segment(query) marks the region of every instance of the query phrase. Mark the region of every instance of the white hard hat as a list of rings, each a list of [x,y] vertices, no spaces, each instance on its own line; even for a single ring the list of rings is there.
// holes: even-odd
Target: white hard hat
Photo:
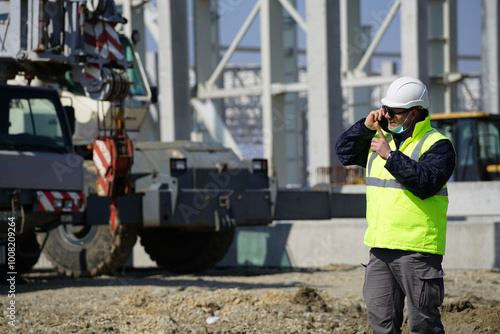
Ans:
[[[407,76],[405,76],[397,79],[392,82],[389,87],[384,98],[381,99],[381,104],[393,108],[402,108],[407,109],[413,107],[420,106],[426,109],[429,105],[429,100],[427,88],[419,79]]]

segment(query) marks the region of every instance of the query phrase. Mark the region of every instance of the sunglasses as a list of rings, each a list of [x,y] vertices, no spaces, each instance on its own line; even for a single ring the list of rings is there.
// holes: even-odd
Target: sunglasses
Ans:
[[[385,112],[389,114],[392,119],[394,116],[395,115],[403,114],[408,112],[415,108],[412,108],[414,107],[406,109],[400,112],[396,112],[392,109],[384,105],[382,107],[384,111]]]

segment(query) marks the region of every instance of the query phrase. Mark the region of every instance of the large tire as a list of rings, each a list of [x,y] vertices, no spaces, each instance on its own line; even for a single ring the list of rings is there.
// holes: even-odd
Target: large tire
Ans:
[[[224,257],[232,243],[234,236],[234,229],[216,232],[211,232],[187,231],[175,229],[143,229],[140,235],[142,244],[145,250],[150,256],[152,260],[165,269],[174,273],[183,274],[197,273],[211,268]]]
[[[114,235],[108,225],[90,226],[82,226],[62,225],[57,228],[50,231],[48,235],[44,249],[44,253],[49,260],[53,263],[57,271],[71,277],[83,277],[103,275],[111,273],[119,267],[123,265],[130,255],[137,238],[139,227],[138,225],[120,225]]]
[[[43,252],[59,272],[71,277],[80,277],[97,276],[111,273],[124,264],[130,255],[136,242],[139,229],[139,225],[119,225],[116,233],[112,234],[109,225],[78,226],[68,225],[62,225],[48,233]],[[96,181],[99,176],[92,160],[84,160],[84,178],[86,194],[96,194]]]

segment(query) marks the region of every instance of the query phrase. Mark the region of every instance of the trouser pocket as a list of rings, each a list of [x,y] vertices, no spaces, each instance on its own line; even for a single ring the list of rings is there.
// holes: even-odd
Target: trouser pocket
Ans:
[[[431,267],[422,267],[420,268],[415,268],[415,273],[418,278],[416,286],[416,300],[414,300],[414,305],[419,308],[434,308],[442,305],[444,297],[444,283],[443,278],[445,274],[443,270]]]

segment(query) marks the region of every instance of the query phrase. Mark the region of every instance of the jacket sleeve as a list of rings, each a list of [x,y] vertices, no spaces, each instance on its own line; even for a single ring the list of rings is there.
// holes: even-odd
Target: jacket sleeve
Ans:
[[[335,147],[337,156],[343,165],[357,165],[362,167],[366,167],[371,141],[376,132],[376,131],[368,129],[364,124],[365,119],[363,118],[342,134],[338,140]]]
[[[444,186],[451,176],[455,167],[456,159],[456,155],[450,140],[444,139],[438,141],[431,146],[430,149],[423,153],[418,162],[413,160],[399,151],[394,151],[386,163],[385,168],[402,184],[417,197],[424,199],[435,195]]]

